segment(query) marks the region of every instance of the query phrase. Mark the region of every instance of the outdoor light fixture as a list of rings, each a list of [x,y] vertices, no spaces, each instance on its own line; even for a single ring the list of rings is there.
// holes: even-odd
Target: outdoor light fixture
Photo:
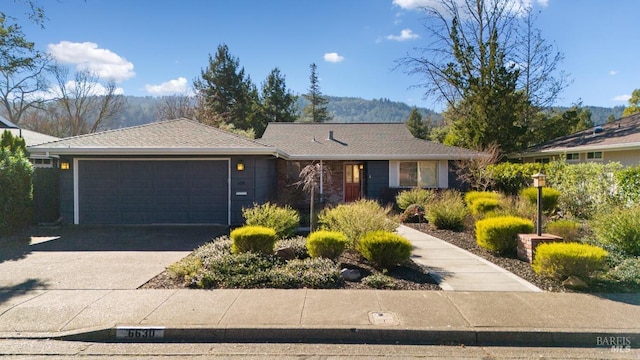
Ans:
[[[238,162],[236,166],[237,171],[243,171],[245,167],[244,168],[244,164],[242,160],[238,161]]]
[[[538,172],[538,173],[532,176],[533,180],[533,186],[537,188],[537,235],[540,236],[542,235],[542,189],[546,184],[546,175],[542,173]]]
[[[70,168],[70,163],[68,162],[61,162],[60,165],[60,169],[65,170],[69,170]]]
[[[364,165],[363,164],[359,164],[359,169],[362,170],[364,169]]]

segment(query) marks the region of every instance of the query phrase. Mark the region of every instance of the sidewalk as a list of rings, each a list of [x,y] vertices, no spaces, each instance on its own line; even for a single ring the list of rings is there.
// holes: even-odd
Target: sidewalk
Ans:
[[[448,291],[507,291],[542,292],[539,288],[510,272],[478,256],[432,236],[406,226],[400,225],[397,232],[411,241],[414,247],[412,258],[414,262],[428,268],[432,276],[443,290]]]
[[[96,341],[294,342],[369,343],[499,345],[611,347],[611,337],[636,349],[640,344],[640,294],[620,295],[609,298],[573,293],[402,291],[366,290],[277,290],[273,289],[237,290],[37,290],[17,293],[6,290],[0,291],[0,338],[55,338]]]

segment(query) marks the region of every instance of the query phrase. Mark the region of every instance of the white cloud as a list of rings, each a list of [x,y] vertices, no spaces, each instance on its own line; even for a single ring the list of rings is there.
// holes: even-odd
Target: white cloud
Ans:
[[[441,0],[393,0],[393,4],[405,10],[415,10],[426,7],[434,8],[435,9],[446,12],[446,8],[442,4]],[[525,9],[531,7],[534,1],[539,5],[543,7],[548,7],[549,0],[509,0],[513,11],[518,14],[523,14]],[[460,9],[463,9],[465,0],[455,0]]]
[[[610,72],[609,70],[609,74],[613,76],[617,75],[619,73],[615,70],[611,70]]]
[[[86,96],[98,96],[107,95],[108,91],[107,88],[100,83],[94,82],[96,83],[91,82],[91,83],[82,84],[83,90],[82,89],[83,94],[86,90]],[[68,94],[74,94],[78,85],[77,81],[70,80],[65,83],[65,89]],[[47,97],[51,99],[63,96],[62,95],[59,89],[55,88],[49,88]],[[119,95],[125,94],[123,88],[118,87],[114,89],[114,94]]]
[[[537,3],[543,7],[547,7],[548,5],[549,0],[537,0]]]
[[[395,41],[404,41],[416,39],[420,37],[418,34],[413,33],[411,29],[402,29],[400,35],[390,35],[386,36],[386,40],[387,39]]]
[[[436,2],[432,0],[393,0],[393,4],[402,8],[411,10],[421,8],[419,7],[431,6],[435,4]]]
[[[107,49],[100,49],[96,43],[89,42],[77,43],[66,41],[62,41],[57,44],[48,44],[48,52],[59,62],[67,64],[75,64],[78,71],[88,70],[103,79],[118,81],[125,80],[135,76],[134,65],[126,59]]]
[[[626,94],[624,95],[620,95],[616,96],[611,100],[618,102],[627,102],[631,97],[631,95]]]
[[[331,52],[333,53],[325,53],[324,56],[324,60],[328,62],[335,63],[336,63],[340,62],[344,60],[344,57],[335,52]]]
[[[179,77],[178,79],[174,79],[157,85],[145,85],[145,88],[148,93],[156,95],[165,95],[182,94],[187,92],[187,79],[183,77]]]

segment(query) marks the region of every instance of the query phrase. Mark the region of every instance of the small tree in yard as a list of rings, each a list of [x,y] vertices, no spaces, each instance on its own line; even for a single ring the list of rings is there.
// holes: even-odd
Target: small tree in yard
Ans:
[[[303,191],[310,193],[310,231],[313,231],[315,196],[315,192],[320,186],[321,176],[325,184],[329,184],[331,180],[330,175],[330,169],[325,166],[321,163],[314,162],[306,166],[301,170],[299,176],[301,180],[295,184],[303,186]]]

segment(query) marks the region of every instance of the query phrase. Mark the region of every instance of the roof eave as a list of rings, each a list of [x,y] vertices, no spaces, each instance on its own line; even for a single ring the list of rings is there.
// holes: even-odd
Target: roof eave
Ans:
[[[359,154],[337,155],[306,154],[304,155],[286,155],[282,157],[287,160],[324,160],[328,161],[335,160],[340,160],[344,161],[353,160],[371,161],[378,160],[455,160],[476,159],[484,156],[481,154],[458,155],[440,154],[422,154],[418,155],[414,154]]]
[[[525,157],[540,156],[557,155],[575,152],[596,151],[615,151],[636,150],[640,149],[640,142],[635,142],[631,143],[614,144],[606,145],[600,145],[582,146],[567,148],[556,148],[537,151],[527,152],[515,154],[509,157]]]
[[[58,155],[268,155],[279,156],[278,150],[274,148],[266,148],[262,149],[258,148],[107,148],[99,148],[95,147],[87,148],[57,148],[33,147],[28,150],[34,153],[46,153]]]

